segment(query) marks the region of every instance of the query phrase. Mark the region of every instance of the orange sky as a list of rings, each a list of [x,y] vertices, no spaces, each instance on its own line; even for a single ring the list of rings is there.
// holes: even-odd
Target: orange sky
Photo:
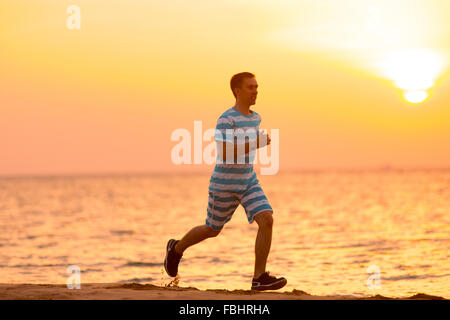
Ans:
[[[199,1],[105,1],[95,0],[49,1],[6,0],[0,3],[0,175],[103,173],[210,170],[211,166],[189,165],[175,166],[171,160],[171,150],[176,143],[170,140],[171,131],[184,127],[193,132],[193,120],[202,120],[204,129],[214,127],[218,116],[235,103],[228,83],[232,75],[242,71],[255,72],[259,85],[258,101],[252,108],[262,115],[261,129],[280,129],[280,170],[319,168],[360,168],[390,165],[402,167],[450,167],[450,73],[448,67],[450,59],[450,5],[448,1],[381,1],[358,0],[338,1]],[[430,95],[423,103],[407,103],[395,81],[416,77],[420,80],[427,77],[428,64],[435,61],[420,60],[407,66],[389,79],[390,71],[377,67],[394,52],[425,50],[441,57],[439,67],[433,77],[433,85],[425,91]],[[70,30],[66,27],[67,7],[72,3],[81,8],[81,30]]]

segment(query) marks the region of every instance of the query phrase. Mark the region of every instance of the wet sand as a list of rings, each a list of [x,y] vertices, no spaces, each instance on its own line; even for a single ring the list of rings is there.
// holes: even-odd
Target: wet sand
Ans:
[[[89,283],[82,284],[80,289],[68,289],[65,284],[0,284],[0,299],[5,300],[122,300],[394,300],[446,300],[442,297],[429,295],[422,293],[418,293],[409,297],[396,298],[386,297],[379,295],[364,298],[351,296],[314,296],[300,290],[296,290],[281,292],[259,292],[248,290],[202,290],[192,287],[162,287],[149,284],[127,283]]]

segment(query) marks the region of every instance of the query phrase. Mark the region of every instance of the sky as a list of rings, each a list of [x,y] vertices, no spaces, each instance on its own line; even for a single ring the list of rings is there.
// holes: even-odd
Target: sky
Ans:
[[[202,129],[214,128],[218,117],[235,103],[229,84],[232,75],[244,71],[255,73],[259,86],[257,103],[250,108],[262,116],[261,129],[279,129],[279,171],[339,168],[375,168],[389,166],[404,168],[450,168],[450,2],[446,0],[341,0],[290,1],[282,0],[203,1],[85,0],[60,1],[42,0],[1,0],[0,9],[0,176],[212,171],[211,164],[174,164],[170,154],[177,143],[170,138],[174,131],[183,127],[194,135],[194,121],[202,121]],[[74,4],[79,12],[69,8]]]

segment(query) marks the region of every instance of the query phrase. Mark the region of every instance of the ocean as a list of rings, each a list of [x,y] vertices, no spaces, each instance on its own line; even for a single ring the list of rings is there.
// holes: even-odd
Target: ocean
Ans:
[[[283,172],[273,176],[257,176],[274,210],[274,225],[272,245],[266,268],[274,275],[287,277],[288,285],[280,291],[301,290],[314,295],[335,295],[407,297],[418,292],[450,298],[450,170],[367,170]],[[172,279],[165,274],[163,265],[166,243],[171,238],[179,239],[192,227],[204,224],[208,196],[209,174],[138,174],[124,175],[30,177],[0,177],[0,283],[42,283],[65,284],[70,275],[68,267],[74,265],[80,270],[81,283],[131,282],[169,285]],[[254,244],[258,224],[248,224],[243,208],[239,207],[218,237],[205,240],[185,252],[179,268],[178,286],[202,289],[250,289],[254,263]]]

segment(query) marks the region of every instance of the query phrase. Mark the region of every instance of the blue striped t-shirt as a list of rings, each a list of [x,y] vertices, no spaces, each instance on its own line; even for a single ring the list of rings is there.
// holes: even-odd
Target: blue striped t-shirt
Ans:
[[[227,150],[227,158],[225,161],[221,159],[223,143],[243,143],[252,141],[255,150],[256,144],[256,137],[259,133],[259,127],[261,120],[261,116],[254,111],[249,115],[245,115],[238,111],[235,107],[231,107],[222,114],[217,121],[215,137],[217,144],[217,159],[215,167],[210,180],[209,191],[228,191],[235,192],[244,191],[250,186],[258,182],[256,175],[253,169],[254,152],[246,155],[240,153],[238,148],[238,155],[236,162]]]

